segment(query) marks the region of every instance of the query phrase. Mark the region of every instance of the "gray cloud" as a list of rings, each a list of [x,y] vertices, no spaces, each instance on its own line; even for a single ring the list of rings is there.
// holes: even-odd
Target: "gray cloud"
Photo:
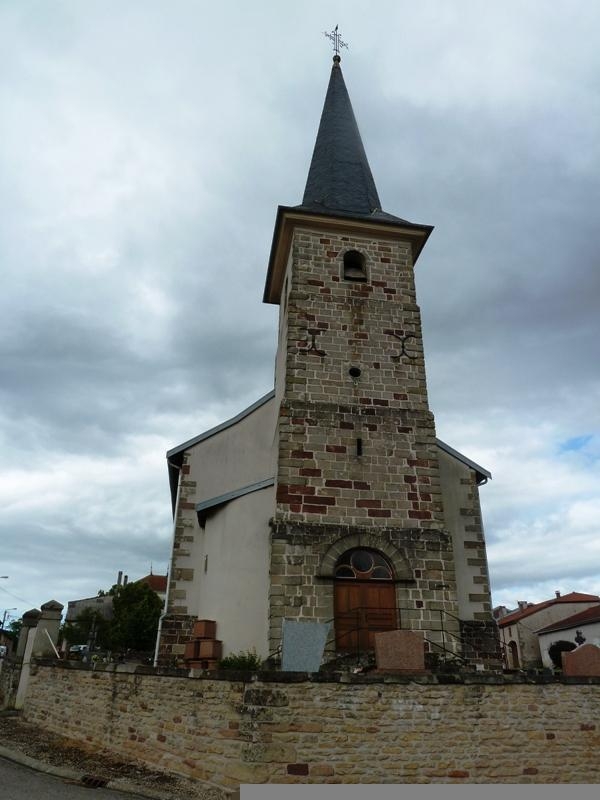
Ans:
[[[174,16],[159,2],[77,5],[27,1],[1,9],[0,168],[5,182],[0,207],[0,447],[0,491],[3,587],[37,605],[54,596],[63,603],[111,584],[119,568],[136,578],[169,559],[170,523],[164,451],[234,414],[272,385],[277,309],[260,304],[276,206],[300,202],[330,69],[322,27],[336,23],[341,5],[309,2],[296,9],[264,1],[262,14],[246,4],[224,3],[218,9],[183,1]],[[343,3],[344,32],[352,47],[342,55],[344,72],[385,209],[436,228],[416,268],[423,316],[430,396],[440,436],[492,470],[494,479],[482,492],[496,601],[539,600],[557,588],[600,592],[600,574],[592,524],[600,468],[596,452],[562,453],[560,442],[599,431],[600,385],[597,369],[597,302],[600,289],[596,235],[600,166],[598,95],[600,12],[588,4],[529,2],[515,10],[466,2],[459,7],[388,2],[366,15],[359,3]]]

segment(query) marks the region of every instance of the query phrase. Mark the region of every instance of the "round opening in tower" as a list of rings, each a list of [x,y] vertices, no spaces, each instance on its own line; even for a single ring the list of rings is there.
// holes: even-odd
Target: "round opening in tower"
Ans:
[[[349,370],[349,374],[353,379],[357,379],[361,374],[361,369],[353,366]]]
[[[343,262],[343,276],[345,280],[356,281],[361,281],[363,282],[367,280],[366,261],[365,256],[357,250],[350,250],[344,253]]]

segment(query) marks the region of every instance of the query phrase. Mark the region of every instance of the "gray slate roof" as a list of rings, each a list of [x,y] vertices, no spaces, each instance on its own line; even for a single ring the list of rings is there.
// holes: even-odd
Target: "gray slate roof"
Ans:
[[[298,209],[323,213],[337,212],[336,216],[365,217],[381,221],[396,222],[407,222],[382,211],[378,194],[364,148],[340,66],[340,60],[337,55],[334,60],[302,203]]]

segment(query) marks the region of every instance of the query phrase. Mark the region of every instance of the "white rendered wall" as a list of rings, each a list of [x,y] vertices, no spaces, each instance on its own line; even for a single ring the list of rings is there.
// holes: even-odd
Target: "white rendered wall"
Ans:
[[[213,500],[274,477],[275,470],[274,459],[275,404],[272,397],[238,421],[190,445],[186,451],[182,473],[179,481],[167,614],[211,618],[201,605],[201,597],[206,598],[204,566],[206,551],[206,534],[199,523],[196,507],[199,503]],[[260,537],[267,535],[268,521],[275,513],[274,491],[259,491],[265,505],[260,517],[261,523],[257,526],[252,517],[245,521],[246,527],[235,520],[235,534],[241,530],[246,537],[248,525],[258,527]],[[240,498],[207,510],[209,530],[224,512],[229,519],[227,506],[255,502]],[[265,591],[268,584],[267,576],[263,576]],[[231,574],[224,570],[225,580]]]
[[[190,455],[190,476],[197,484],[195,502],[207,500],[274,476],[275,472],[274,451],[275,419],[275,402],[272,398],[240,421],[191,447],[189,451]]]
[[[204,527],[197,536],[198,545],[193,597],[189,598],[190,612],[203,619],[211,619],[217,621],[217,638],[223,641],[224,655],[254,648],[260,656],[267,657],[269,607],[268,603],[270,536],[269,519],[273,513],[275,488],[269,487],[235,499],[209,514]]]

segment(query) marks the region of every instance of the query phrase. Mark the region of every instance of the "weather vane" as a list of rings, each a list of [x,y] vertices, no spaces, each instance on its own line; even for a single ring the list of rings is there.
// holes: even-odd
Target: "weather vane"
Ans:
[[[330,32],[324,32],[324,35],[332,41],[335,55],[339,57],[340,48],[348,48],[348,45],[342,40],[340,35],[338,32],[338,25],[336,25],[334,30]]]

